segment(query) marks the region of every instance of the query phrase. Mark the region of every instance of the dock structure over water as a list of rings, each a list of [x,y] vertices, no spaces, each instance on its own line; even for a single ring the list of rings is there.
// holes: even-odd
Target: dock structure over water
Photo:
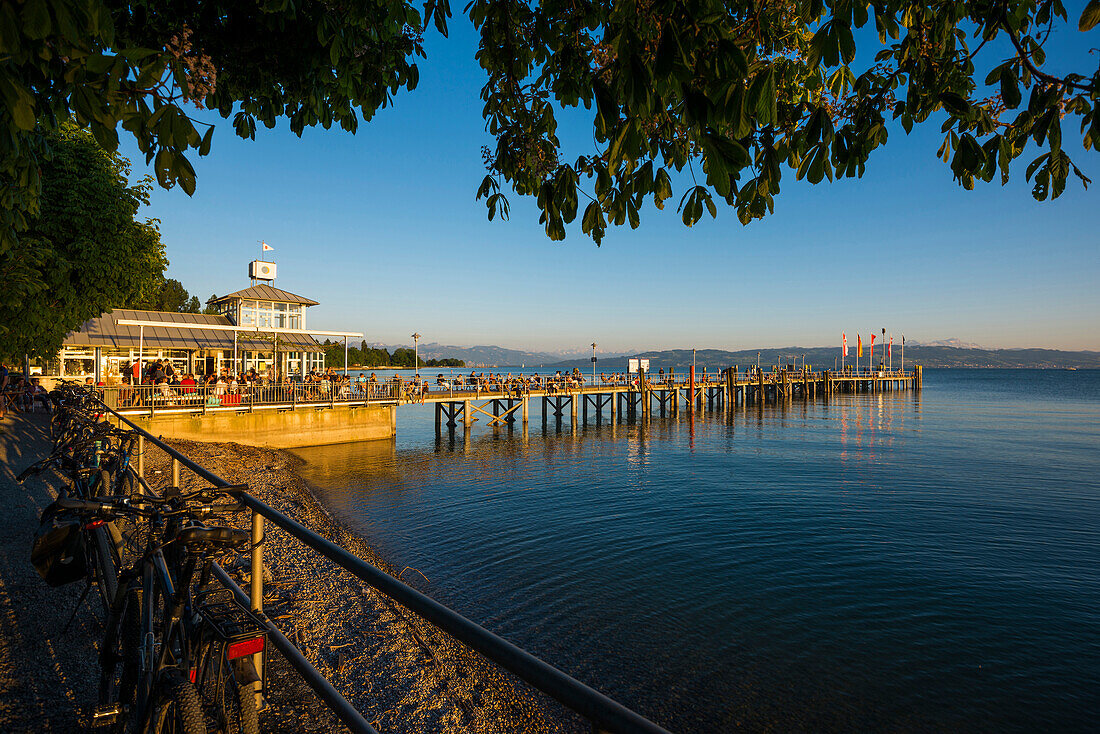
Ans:
[[[829,399],[843,393],[872,393],[922,389],[923,372],[920,366],[907,370],[820,371],[784,370],[740,372],[735,366],[715,375],[652,379],[642,371],[624,381],[589,384],[552,379],[536,386],[516,379],[509,383],[474,381],[467,384],[426,385],[402,381],[344,383],[339,388],[325,382],[243,386],[235,391],[210,386],[128,386],[100,388],[105,404],[163,436],[207,441],[211,435],[241,443],[282,448],[385,438],[396,436],[396,412],[404,406],[434,404],[436,431],[471,430],[476,421],[495,428],[529,424],[533,408],[540,410],[542,423],[563,421],[568,413],[571,424],[628,420],[655,415],[664,416],[686,410],[699,413],[728,407],[797,400]]]
[[[642,372],[630,381],[561,387],[484,390],[479,387],[428,389],[420,396],[406,398],[405,402],[435,403],[435,431],[456,430],[460,422],[467,431],[482,415],[490,426],[514,425],[519,420],[526,426],[530,420],[532,398],[541,404],[542,422],[563,420],[567,410],[572,423],[587,422],[591,411],[596,423],[656,414],[663,416],[683,409],[702,412],[727,406],[757,404],[774,401],[826,399],[841,393],[874,393],[922,388],[923,367],[907,370],[824,371],[786,370],[741,372],[734,366],[717,375],[696,380],[691,376],[678,380],[671,377],[654,381]]]

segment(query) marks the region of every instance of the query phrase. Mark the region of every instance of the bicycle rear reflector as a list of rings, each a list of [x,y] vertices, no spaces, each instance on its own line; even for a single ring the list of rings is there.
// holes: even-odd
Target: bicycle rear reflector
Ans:
[[[240,641],[229,644],[227,648],[227,658],[231,660],[261,652],[265,649],[265,637],[261,636],[254,638]]]

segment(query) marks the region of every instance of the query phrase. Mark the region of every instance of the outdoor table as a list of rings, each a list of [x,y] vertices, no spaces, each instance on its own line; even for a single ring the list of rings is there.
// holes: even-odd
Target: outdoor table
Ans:
[[[21,413],[23,412],[20,399],[23,395],[23,392],[18,390],[11,390],[2,392],[4,402],[6,409],[10,409],[17,413]]]

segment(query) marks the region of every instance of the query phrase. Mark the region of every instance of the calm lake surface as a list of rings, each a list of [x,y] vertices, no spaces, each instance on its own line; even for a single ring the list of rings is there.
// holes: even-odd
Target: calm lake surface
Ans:
[[[415,566],[430,582],[406,571],[405,580],[469,617],[676,732],[748,730],[1027,731],[1096,731],[1100,721],[1100,371],[926,370],[924,392],[836,397],[834,401],[745,408],[620,425],[544,427],[534,402],[528,435],[475,425],[471,441],[435,439],[432,406],[398,409],[398,440],[302,449],[305,477],[336,516],[378,548],[396,567]]]

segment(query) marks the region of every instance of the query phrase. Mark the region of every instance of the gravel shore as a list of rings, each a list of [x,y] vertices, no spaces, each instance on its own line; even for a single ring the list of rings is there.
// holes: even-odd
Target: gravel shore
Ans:
[[[511,676],[268,523],[265,554],[265,611],[326,677],[382,732],[532,732],[571,732],[580,730],[573,717]],[[258,498],[391,575],[400,574],[361,539],[342,528],[325,511],[295,471],[302,461],[288,452],[233,444],[174,441],[170,444],[230,483],[246,483]],[[273,672],[281,690],[272,692],[272,711],[266,724],[270,730],[331,731],[338,727],[286,666]],[[147,477],[163,484],[170,475],[170,460],[161,450],[151,449],[146,456]],[[184,470],[183,486],[198,486],[201,482]]]
[[[484,732],[575,732],[583,729],[570,713],[269,524],[265,552],[265,611],[326,677],[382,732]],[[83,709],[95,702],[101,620],[93,603],[78,604],[82,584],[50,589],[36,574],[28,558],[40,511],[52,501],[61,477],[42,475],[21,485],[13,478],[26,466],[47,455],[49,448],[47,416],[9,416],[0,423],[0,487],[7,497],[6,521],[0,525],[0,726],[3,732],[79,731]],[[390,574],[399,575],[362,540],[343,529],[329,517],[294,471],[301,461],[287,452],[239,445],[175,441],[174,446],[231,483],[247,483],[257,497]],[[344,730],[281,656],[274,652],[269,662],[269,706],[260,719],[264,732],[327,732]],[[154,487],[168,484],[170,461],[164,452],[151,447],[146,454],[146,476]],[[201,483],[186,470],[181,481],[185,489]],[[240,578],[247,574],[247,559],[241,559],[235,570]],[[64,625],[76,611],[67,632]]]

